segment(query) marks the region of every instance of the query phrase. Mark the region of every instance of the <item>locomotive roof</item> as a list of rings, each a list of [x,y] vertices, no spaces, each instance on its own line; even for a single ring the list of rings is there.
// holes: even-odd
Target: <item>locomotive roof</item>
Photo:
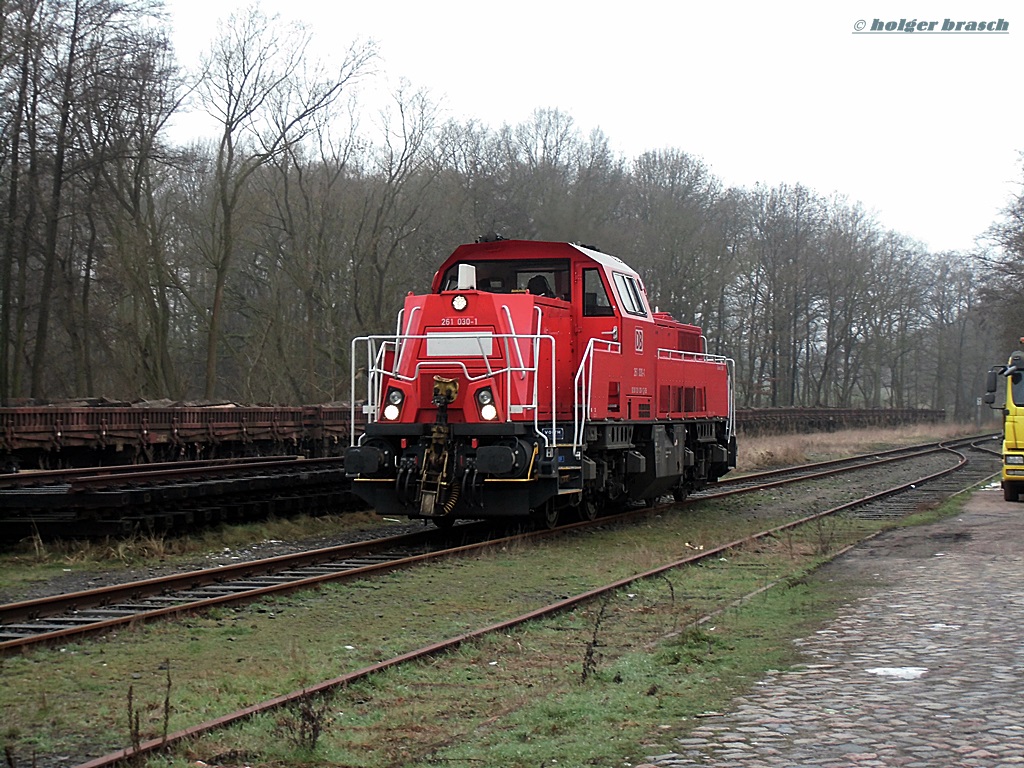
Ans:
[[[433,283],[433,290],[437,290],[443,275],[453,264],[470,261],[503,260],[513,260],[534,261],[546,259],[579,259],[580,255],[606,268],[639,277],[638,273],[617,257],[584,246],[571,243],[522,240],[500,240],[460,245],[442,264],[435,275]]]

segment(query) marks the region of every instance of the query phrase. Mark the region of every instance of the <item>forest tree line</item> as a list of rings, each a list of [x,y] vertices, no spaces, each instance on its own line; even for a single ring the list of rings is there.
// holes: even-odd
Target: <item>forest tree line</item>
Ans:
[[[383,108],[360,106],[360,88],[381,76],[373,42],[353,42],[330,66],[307,57],[309,30],[266,18],[256,6],[222,25],[197,74],[185,74],[176,62],[158,0],[0,0],[0,400],[94,397],[310,404],[348,398],[350,338],[390,330],[405,293],[426,290],[434,270],[455,246],[485,234],[586,243],[621,257],[642,273],[653,305],[705,330],[711,352],[736,359],[737,403],[742,406],[940,407],[959,418],[971,418],[986,368],[1003,359],[1024,325],[1010,292],[1020,295],[1024,237],[1023,198],[1012,199],[978,251],[936,253],[879,223],[861,204],[796,185],[726,187],[701,159],[673,147],[623,158],[600,130],[585,131],[561,109],[539,109],[521,123],[496,127],[447,119],[430,94],[402,82]],[[209,139],[177,144],[169,127],[186,109],[206,115],[217,128]]]

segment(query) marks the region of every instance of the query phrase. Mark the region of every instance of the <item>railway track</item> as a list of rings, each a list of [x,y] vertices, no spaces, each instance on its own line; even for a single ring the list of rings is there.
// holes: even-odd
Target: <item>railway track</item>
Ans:
[[[924,503],[970,487],[992,476],[998,469],[998,459],[982,446],[961,445],[937,447],[936,451],[947,453],[951,459],[947,467],[855,501],[712,547],[631,577],[623,579],[571,596],[516,617],[472,630],[328,680],[317,683],[164,736],[137,744],[84,763],[80,768],[100,768],[118,764],[143,754],[167,749],[187,739],[192,740],[260,714],[338,689],[388,669],[450,651],[466,643],[494,633],[506,633],[523,623],[575,608],[641,580],[661,575],[670,570],[715,560],[752,542],[778,536],[783,531],[798,528],[826,516],[842,512],[858,515],[870,515],[869,509],[876,504],[900,499],[892,515],[902,514],[908,506],[902,502],[901,494],[915,492],[925,486],[936,484],[928,500],[917,497],[910,506],[916,511]],[[736,605],[772,586],[766,583],[750,594],[728,602],[728,606]],[[727,605],[706,613],[693,623],[699,624],[720,613]],[[956,484],[947,482],[952,476],[957,478]]]
[[[275,456],[34,471],[0,475],[0,541],[17,541],[28,537],[53,538],[86,538],[126,536],[140,531],[149,533],[178,532],[206,525],[262,519],[270,515],[284,516],[301,511],[329,511],[364,506],[352,495],[341,457],[305,459],[296,455]],[[750,481],[725,480],[719,485],[732,486]],[[898,453],[886,451],[878,456]]]
[[[824,461],[721,479],[713,488],[693,494],[695,499],[712,494],[718,494],[721,489],[734,490],[742,490],[752,487],[762,488],[767,487],[774,481],[784,484],[791,478],[801,478],[811,472],[817,477],[824,477],[831,473],[838,474],[860,468],[883,465],[901,460],[909,460],[935,453],[943,447],[968,446],[978,444],[979,448],[987,442],[996,440],[998,436],[984,436],[980,438],[969,438],[958,441],[930,443],[872,452],[847,458]]]
[[[650,508],[555,528],[509,535],[483,523],[462,524],[449,531],[431,528],[415,533],[298,553],[77,592],[0,605],[0,653],[8,653],[42,643],[62,641],[131,624],[308,588],[328,582],[364,577],[485,548],[649,514]],[[946,444],[932,444],[746,476],[695,496],[691,503],[826,477],[939,454],[950,454],[950,468],[940,476],[927,477],[885,493],[885,498],[898,492],[911,494],[898,512],[887,513],[890,518],[922,506],[925,486],[931,499],[947,494],[954,480],[947,476],[956,468],[965,473],[972,464]],[[932,484],[942,482],[941,488],[931,491]],[[674,504],[666,504],[656,509],[670,509]],[[978,482],[972,474],[967,485]],[[864,512],[878,517],[881,512]]]

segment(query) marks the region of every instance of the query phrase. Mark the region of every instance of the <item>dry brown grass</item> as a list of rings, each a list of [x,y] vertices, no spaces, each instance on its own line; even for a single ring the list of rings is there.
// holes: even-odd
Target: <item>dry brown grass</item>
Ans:
[[[977,432],[971,424],[916,425],[897,428],[877,428],[846,430],[828,433],[810,433],[748,437],[741,434],[737,437],[738,445],[737,472],[750,472],[837,458],[884,449],[948,439]]]

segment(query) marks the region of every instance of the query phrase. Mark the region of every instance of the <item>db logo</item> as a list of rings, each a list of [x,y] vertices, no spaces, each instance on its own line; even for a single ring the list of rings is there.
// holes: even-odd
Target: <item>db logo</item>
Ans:
[[[643,331],[640,327],[635,330],[635,351],[638,353],[643,352],[643,345],[644,341],[643,336]]]

